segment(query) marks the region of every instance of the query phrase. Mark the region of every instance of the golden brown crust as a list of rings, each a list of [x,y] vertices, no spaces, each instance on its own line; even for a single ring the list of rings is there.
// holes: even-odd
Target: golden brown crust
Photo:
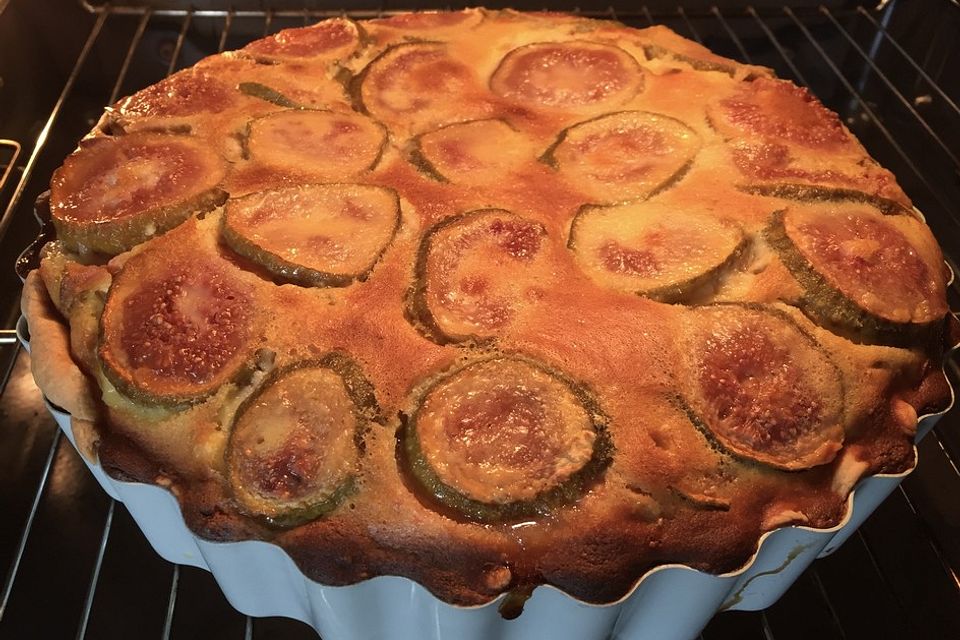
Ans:
[[[92,463],[98,463],[97,449],[100,442],[99,432],[95,422],[71,416],[71,430],[73,435],[74,443],[79,453],[88,461]]]
[[[475,604],[546,582],[590,602],[608,602],[626,594],[644,570],[674,561],[712,572],[735,569],[748,559],[764,531],[791,523],[824,528],[840,522],[851,487],[864,475],[910,468],[917,415],[943,408],[951,395],[940,366],[954,333],[941,334],[942,281],[924,292],[929,330],[918,336],[874,300],[868,308],[904,339],[876,344],[806,314],[810,285],[764,232],[779,212],[798,206],[826,217],[851,206],[874,206],[897,226],[919,227],[904,210],[910,201],[837,119],[811,96],[760,68],[721,58],[661,27],[640,30],[571,16],[476,9],[353,23],[339,20],[281,34],[234,54],[222,54],[120,103],[96,136],[158,130],[186,136],[223,156],[228,174],[220,186],[235,197],[342,174],[259,161],[249,145],[250,121],[287,121],[271,133],[271,154],[297,143],[297,128],[313,118],[311,149],[322,139],[367,141],[349,168],[349,181],[396,191],[400,224],[371,269],[339,288],[322,279],[303,287],[276,279],[256,254],[238,252],[222,235],[224,210],[194,211],[187,222],[99,266],[50,244],[39,272],[28,277],[23,304],[33,332],[36,378],[50,399],[70,410],[82,434],[94,423],[100,462],[113,476],[169,486],[179,498],[190,528],[216,540],[265,539],[284,547],[310,579],[342,585],[385,573],[410,577],[450,603]],[[539,502],[530,491],[478,524],[457,502],[428,495],[419,477],[396,457],[421,402],[445,375],[495,357],[542,363],[559,380],[577,381],[604,442],[603,465],[564,499]],[[307,522],[249,517],[229,482],[225,459],[235,414],[279,370],[335,352],[351,359],[377,413],[363,430],[355,485]],[[568,243],[576,215],[585,205],[622,200],[603,186],[638,180],[656,166],[670,168],[630,197],[653,212],[686,211],[734,225],[741,240],[730,256],[690,263],[691,278],[667,304],[595,281]],[[493,379],[485,395],[455,388],[435,413],[433,463],[444,439],[478,443],[457,453],[462,457],[552,440],[534,432],[556,422],[534,396],[504,392]],[[177,376],[178,392],[192,401],[175,406],[102,375],[103,354],[118,349]],[[704,249],[653,228],[642,241],[664,243],[657,251],[621,246],[607,266],[664,278],[672,273],[659,257]],[[214,308],[150,280],[175,261],[194,290],[215,289],[239,305]],[[313,443],[261,461],[267,475],[292,491],[311,465],[300,457]],[[294,270],[301,241],[335,262],[350,234],[325,234],[318,224],[283,253]],[[153,328],[173,319],[217,349],[211,355],[189,341],[158,352],[144,343],[177,341]],[[771,345],[742,356],[736,332],[711,321],[721,306],[729,326],[762,329]],[[561,166],[589,156],[579,181],[545,154],[563,132],[585,121],[564,146]],[[934,271],[942,256],[925,228],[903,237]],[[96,352],[103,297],[112,282],[106,325],[132,337]],[[214,380],[202,364],[235,364],[237,349],[250,351],[241,370]],[[257,316],[242,341],[223,340],[223,330],[249,311]],[[846,255],[863,256],[873,245],[845,230]],[[171,300],[140,314],[123,300],[163,297]],[[191,279],[196,273],[223,272],[237,288]],[[359,116],[303,118],[302,106]],[[389,134],[381,149],[356,124]],[[489,427],[499,419],[514,428],[509,439]],[[456,469],[445,469],[438,477],[457,487]],[[511,154],[497,163],[497,149],[519,142]],[[642,154],[663,154],[659,163],[634,162]],[[344,205],[345,214],[366,217],[362,207]]]
[[[38,271],[30,272],[25,282],[21,302],[21,308],[29,327],[31,342],[31,361],[33,373],[38,385],[50,402],[66,411],[78,420],[96,421],[100,412],[97,401],[98,393],[95,385],[77,365],[70,352],[70,330],[54,307]]]

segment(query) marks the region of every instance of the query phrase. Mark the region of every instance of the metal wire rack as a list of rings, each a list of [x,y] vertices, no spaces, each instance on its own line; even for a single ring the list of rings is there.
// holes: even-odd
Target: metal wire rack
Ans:
[[[313,631],[297,621],[247,618],[228,606],[210,576],[199,570],[169,565],[154,554],[125,510],[103,495],[46,412],[29,373],[29,359],[13,338],[20,282],[0,269],[0,285],[7,294],[0,323],[0,536],[0,566],[7,567],[0,596],[0,638],[312,638]],[[661,22],[727,56],[775,68],[779,75],[807,86],[842,117],[875,157],[897,174],[903,187],[926,215],[956,273],[960,245],[960,97],[960,11],[952,0],[928,0],[908,4],[890,0],[873,9],[842,2],[824,6],[646,6],[622,3],[588,8],[551,3],[551,8],[616,19],[638,27]],[[702,638],[960,638],[960,419],[948,415],[921,444],[921,466],[842,549],[813,565],[778,603],[766,611],[720,613],[702,634]],[[398,7],[227,9],[98,5],[84,1],[79,5],[68,3],[44,21],[66,22],[72,35],[55,44],[62,64],[44,82],[51,95],[43,117],[19,126],[0,123],[0,138],[0,255],[14,257],[37,232],[29,211],[33,198],[46,187],[51,173],[105,105],[205,56],[279,30],[329,16],[376,17],[430,5],[414,2]],[[0,36],[12,10],[37,28],[37,9],[15,0],[4,10],[0,1]],[[958,308],[960,287],[955,280],[951,292],[953,308]],[[960,371],[952,361],[949,373],[956,385]],[[16,96],[30,88],[13,86]]]

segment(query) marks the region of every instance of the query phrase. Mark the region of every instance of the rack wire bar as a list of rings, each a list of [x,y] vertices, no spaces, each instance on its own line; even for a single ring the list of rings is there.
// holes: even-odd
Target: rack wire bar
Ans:
[[[960,589],[960,578],[945,559],[940,546],[933,537],[929,535],[924,535],[925,539],[942,565],[945,572],[953,581],[958,589]],[[904,488],[903,483],[897,488],[904,500],[908,508],[919,522],[923,523],[923,519]]]
[[[17,358],[21,350],[19,341],[17,341],[3,372],[2,379],[0,379],[0,396],[5,390],[15,369]]]
[[[218,53],[222,53],[225,48],[227,39],[234,17],[234,10],[231,8],[225,16],[225,21],[217,49]]]
[[[754,8],[750,6],[747,9],[747,13],[751,16],[767,37],[787,66],[796,80],[801,84],[809,87],[809,83],[804,76],[799,70],[777,37],[767,24],[761,18]]]
[[[711,13],[717,18],[729,38],[733,41],[739,52],[744,62],[752,65],[753,61],[742,42],[723,15],[718,7],[715,4],[711,9]]]
[[[821,6],[820,10],[829,20],[865,62],[891,91],[901,104],[910,112],[923,128],[952,161],[956,167],[960,168],[960,160],[957,156],[917,111],[908,99],[896,87],[868,54],[864,51],[850,34],[836,19],[828,8]]]
[[[935,549],[927,544],[926,526],[923,520],[917,517],[901,493],[897,492],[884,502],[862,528],[862,541],[865,547],[876,559],[876,564],[881,575],[886,576],[890,595],[899,603],[905,617],[916,633],[905,637],[929,638],[956,637],[956,632],[943,633],[936,630],[943,625],[943,620],[951,620],[953,629],[960,628],[960,609],[956,606],[958,598],[956,586],[940,568]]]
[[[919,63],[907,52],[895,38],[890,35],[885,26],[878,23],[874,17],[861,6],[857,6],[857,11],[860,15],[864,16],[883,37],[888,42],[892,45],[926,82],[932,90],[936,93],[951,107],[953,111],[960,115],[960,107],[939,85],[936,81],[932,79]]]
[[[265,13],[264,22],[264,26],[262,34],[265,37],[270,34],[271,29],[274,15],[273,9],[267,9]]]
[[[871,563],[874,570],[884,584],[888,592],[892,594],[895,593],[892,583],[880,565],[879,561],[865,537],[862,527],[855,534]],[[899,608],[902,619],[910,620],[906,615],[906,609],[903,602],[894,595],[894,600]]]
[[[22,560],[26,545],[34,523],[41,499],[47,486],[51,470],[61,438],[62,431],[56,428],[43,468],[42,474],[38,483],[27,519],[24,525],[11,565],[4,583],[3,590],[0,594],[0,621],[2,621],[7,609],[10,597]]]
[[[937,429],[935,427],[934,432],[937,436],[935,440],[942,452],[945,458],[955,474],[960,478],[960,468],[949,449],[945,445]]]
[[[166,640],[170,640],[174,613],[179,583],[180,570],[180,566],[175,563],[172,575],[170,589],[168,597],[168,602],[161,639]]]
[[[808,572],[822,600],[825,604],[829,612],[836,631],[842,639],[846,636],[843,630],[843,626],[835,608],[833,605],[821,579],[816,566],[809,567]]]
[[[108,105],[112,105],[117,101],[121,88],[129,70],[130,65],[136,50],[142,39],[149,21],[152,15],[152,10],[148,8],[143,13],[131,41],[123,60],[122,65],[112,89],[110,96],[107,102]]]
[[[20,143],[14,140],[6,139],[0,139],[0,147],[6,147],[12,150],[11,155],[0,175],[0,192],[1,194],[9,178],[12,173],[22,149]]]
[[[93,572],[92,573],[81,619],[76,637],[76,640],[84,640],[86,633],[102,566],[112,525],[115,506],[116,502],[111,498],[109,504],[108,510]]]
[[[166,74],[168,76],[172,74],[176,68],[177,63],[182,50],[183,44],[187,33],[194,17],[195,13],[192,7],[183,14],[184,18],[170,61]]]
[[[642,12],[644,17],[647,21],[649,25],[654,26],[655,22],[649,10],[645,4],[642,8]]]
[[[703,44],[703,40],[698,31],[690,20],[685,10],[682,5],[677,7],[677,12],[682,19],[695,40],[700,44]]]

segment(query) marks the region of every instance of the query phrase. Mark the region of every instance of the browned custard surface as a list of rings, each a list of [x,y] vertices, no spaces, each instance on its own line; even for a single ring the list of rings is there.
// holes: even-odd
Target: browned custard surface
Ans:
[[[288,551],[307,575],[323,584],[347,584],[384,573],[414,578],[447,602],[477,605],[508,591],[549,583],[589,602],[608,602],[623,596],[646,570],[661,563],[681,563],[714,573],[735,569],[749,558],[763,532],[792,523],[824,528],[838,523],[859,477],[911,468],[917,415],[944,408],[949,394],[941,369],[948,275],[939,248],[894,179],[811,94],[761,68],[725,60],[659,26],[643,30],[570,16],[473,9],[460,12],[409,14],[358,23],[341,18],[283,32],[202,62],[113,105],[52,179],[50,209],[57,233],[25,288],[36,375],[47,396],[70,411],[81,447],[117,478],[161,484],[175,493],[192,530],[213,540],[269,539]]]

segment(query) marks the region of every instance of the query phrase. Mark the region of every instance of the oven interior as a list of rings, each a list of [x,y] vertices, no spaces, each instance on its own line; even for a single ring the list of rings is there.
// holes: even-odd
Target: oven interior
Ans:
[[[14,338],[20,283],[12,267],[17,256],[37,234],[31,203],[46,188],[53,170],[97,120],[104,106],[212,53],[239,47],[257,37],[333,15],[376,17],[411,8],[450,8],[434,0],[328,3],[238,0],[227,8],[215,1],[133,0],[114,5],[74,0],[0,0],[0,257],[0,301],[0,638],[121,638],[288,639],[317,637],[307,625],[287,619],[250,619],[230,608],[209,573],[172,565],[157,557],[125,510],[102,492],[46,411],[31,376],[29,356]],[[841,117],[882,165],[892,170],[929,222],[956,273],[960,254],[960,7],[955,0],[885,0],[875,7],[842,1],[744,4],[693,0],[680,6],[668,2],[596,4],[518,0],[508,4],[517,8],[565,10],[620,20],[634,27],[662,23],[724,55],[774,68],[779,75],[807,86]],[[920,445],[920,466],[841,549],[814,564],[779,602],[765,611],[719,613],[701,635],[708,640],[738,638],[960,638],[960,418],[955,410]],[[960,309],[960,285],[955,280],[950,291],[952,309]],[[956,388],[960,370],[952,360],[947,368]]]

